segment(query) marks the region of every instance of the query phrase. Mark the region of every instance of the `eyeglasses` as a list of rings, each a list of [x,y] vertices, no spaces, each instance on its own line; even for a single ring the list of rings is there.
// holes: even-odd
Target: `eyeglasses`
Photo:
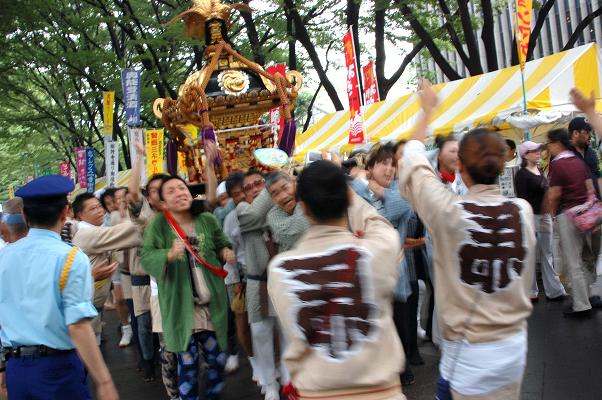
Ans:
[[[253,189],[254,188],[258,188],[263,187],[265,180],[262,178],[249,183],[243,187],[243,191],[246,192],[247,192]]]

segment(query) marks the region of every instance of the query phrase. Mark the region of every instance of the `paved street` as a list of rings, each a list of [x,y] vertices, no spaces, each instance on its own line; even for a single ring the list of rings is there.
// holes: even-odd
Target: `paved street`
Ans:
[[[562,317],[562,304],[548,302],[541,296],[541,301],[535,307],[534,312],[529,322],[529,351],[527,368],[523,384],[522,400],[595,400],[601,398],[602,388],[602,370],[600,366],[602,351],[602,310],[595,313],[594,318],[587,320],[572,320]],[[108,312],[107,317],[107,340],[103,345],[103,352],[108,363],[121,396],[122,400],[167,400],[165,392],[159,378],[155,383],[145,383],[135,368],[136,362],[134,346],[122,350],[117,347],[116,320],[114,312]],[[425,344],[420,348],[427,365],[415,368],[416,384],[403,389],[409,400],[432,400],[437,373],[437,353],[431,344]],[[249,364],[245,362],[239,372],[228,377],[223,400],[261,400],[262,396],[251,382]]]

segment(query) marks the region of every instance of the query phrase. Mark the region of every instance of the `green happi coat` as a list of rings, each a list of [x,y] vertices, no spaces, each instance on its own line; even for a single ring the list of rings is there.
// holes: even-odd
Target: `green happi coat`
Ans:
[[[176,236],[162,212],[154,218],[144,232],[144,242],[141,251],[141,263],[144,269],[157,280],[159,295],[159,300],[163,329],[163,333],[167,350],[171,352],[179,352],[186,351],[193,331],[193,322],[194,304],[191,279],[187,256],[172,263],[167,263],[167,255]],[[231,247],[216,218],[209,213],[202,213],[194,219],[195,227],[199,243],[199,256],[213,266],[221,266],[217,253],[225,247]],[[209,289],[211,296],[209,307],[212,322],[221,351],[225,351],[227,342],[227,311],[228,305],[226,289],[223,280],[212,273],[206,268],[202,267],[203,275]]]

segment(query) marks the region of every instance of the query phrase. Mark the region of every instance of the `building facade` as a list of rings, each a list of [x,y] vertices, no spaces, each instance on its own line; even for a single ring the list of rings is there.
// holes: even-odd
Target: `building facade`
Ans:
[[[602,0],[556,0],[553,7],[548,13],[533,54],[534,60],[561,51],[580,22],[588,15],[602,5]],[[511,66],[511,57],[513,49],[516,45],[513,39],[514,34],[513,29],[514,23],[513,6],[513,0],[509,0],[506,7],[495,17],[494,36],[499,68],[505,68]],[[602,46],[602,17],[597,17],[588,25],[579,38],[575,46],[595,42]],[[418,77],[425,71],[431,71],[431,78],[440,83],[448,80],[434,61],[423,53],[418,57],[417,67]],[[456,52],[447,50],[442,53],[461,76],[466,77],[471,76]],[[479,30],[476,34],[478,40],[481,64],[486,72],[487,64],[485,54],[485,45],[481,39]],[[539,12],[535,9],[532,18],[532,27],[534,27]],[[474,5],[472,1],[471,4],[475,13]]]

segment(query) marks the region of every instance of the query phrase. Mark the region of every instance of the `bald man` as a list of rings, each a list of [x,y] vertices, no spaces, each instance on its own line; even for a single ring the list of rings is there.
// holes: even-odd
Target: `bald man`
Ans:
[[[3,211],[2,218],[0,221],[0,231],[7,244],[13,243],[27,236],[29,229],[22,215],[23,207],[23,202],[20,197],[16,197],[3,203]]]

